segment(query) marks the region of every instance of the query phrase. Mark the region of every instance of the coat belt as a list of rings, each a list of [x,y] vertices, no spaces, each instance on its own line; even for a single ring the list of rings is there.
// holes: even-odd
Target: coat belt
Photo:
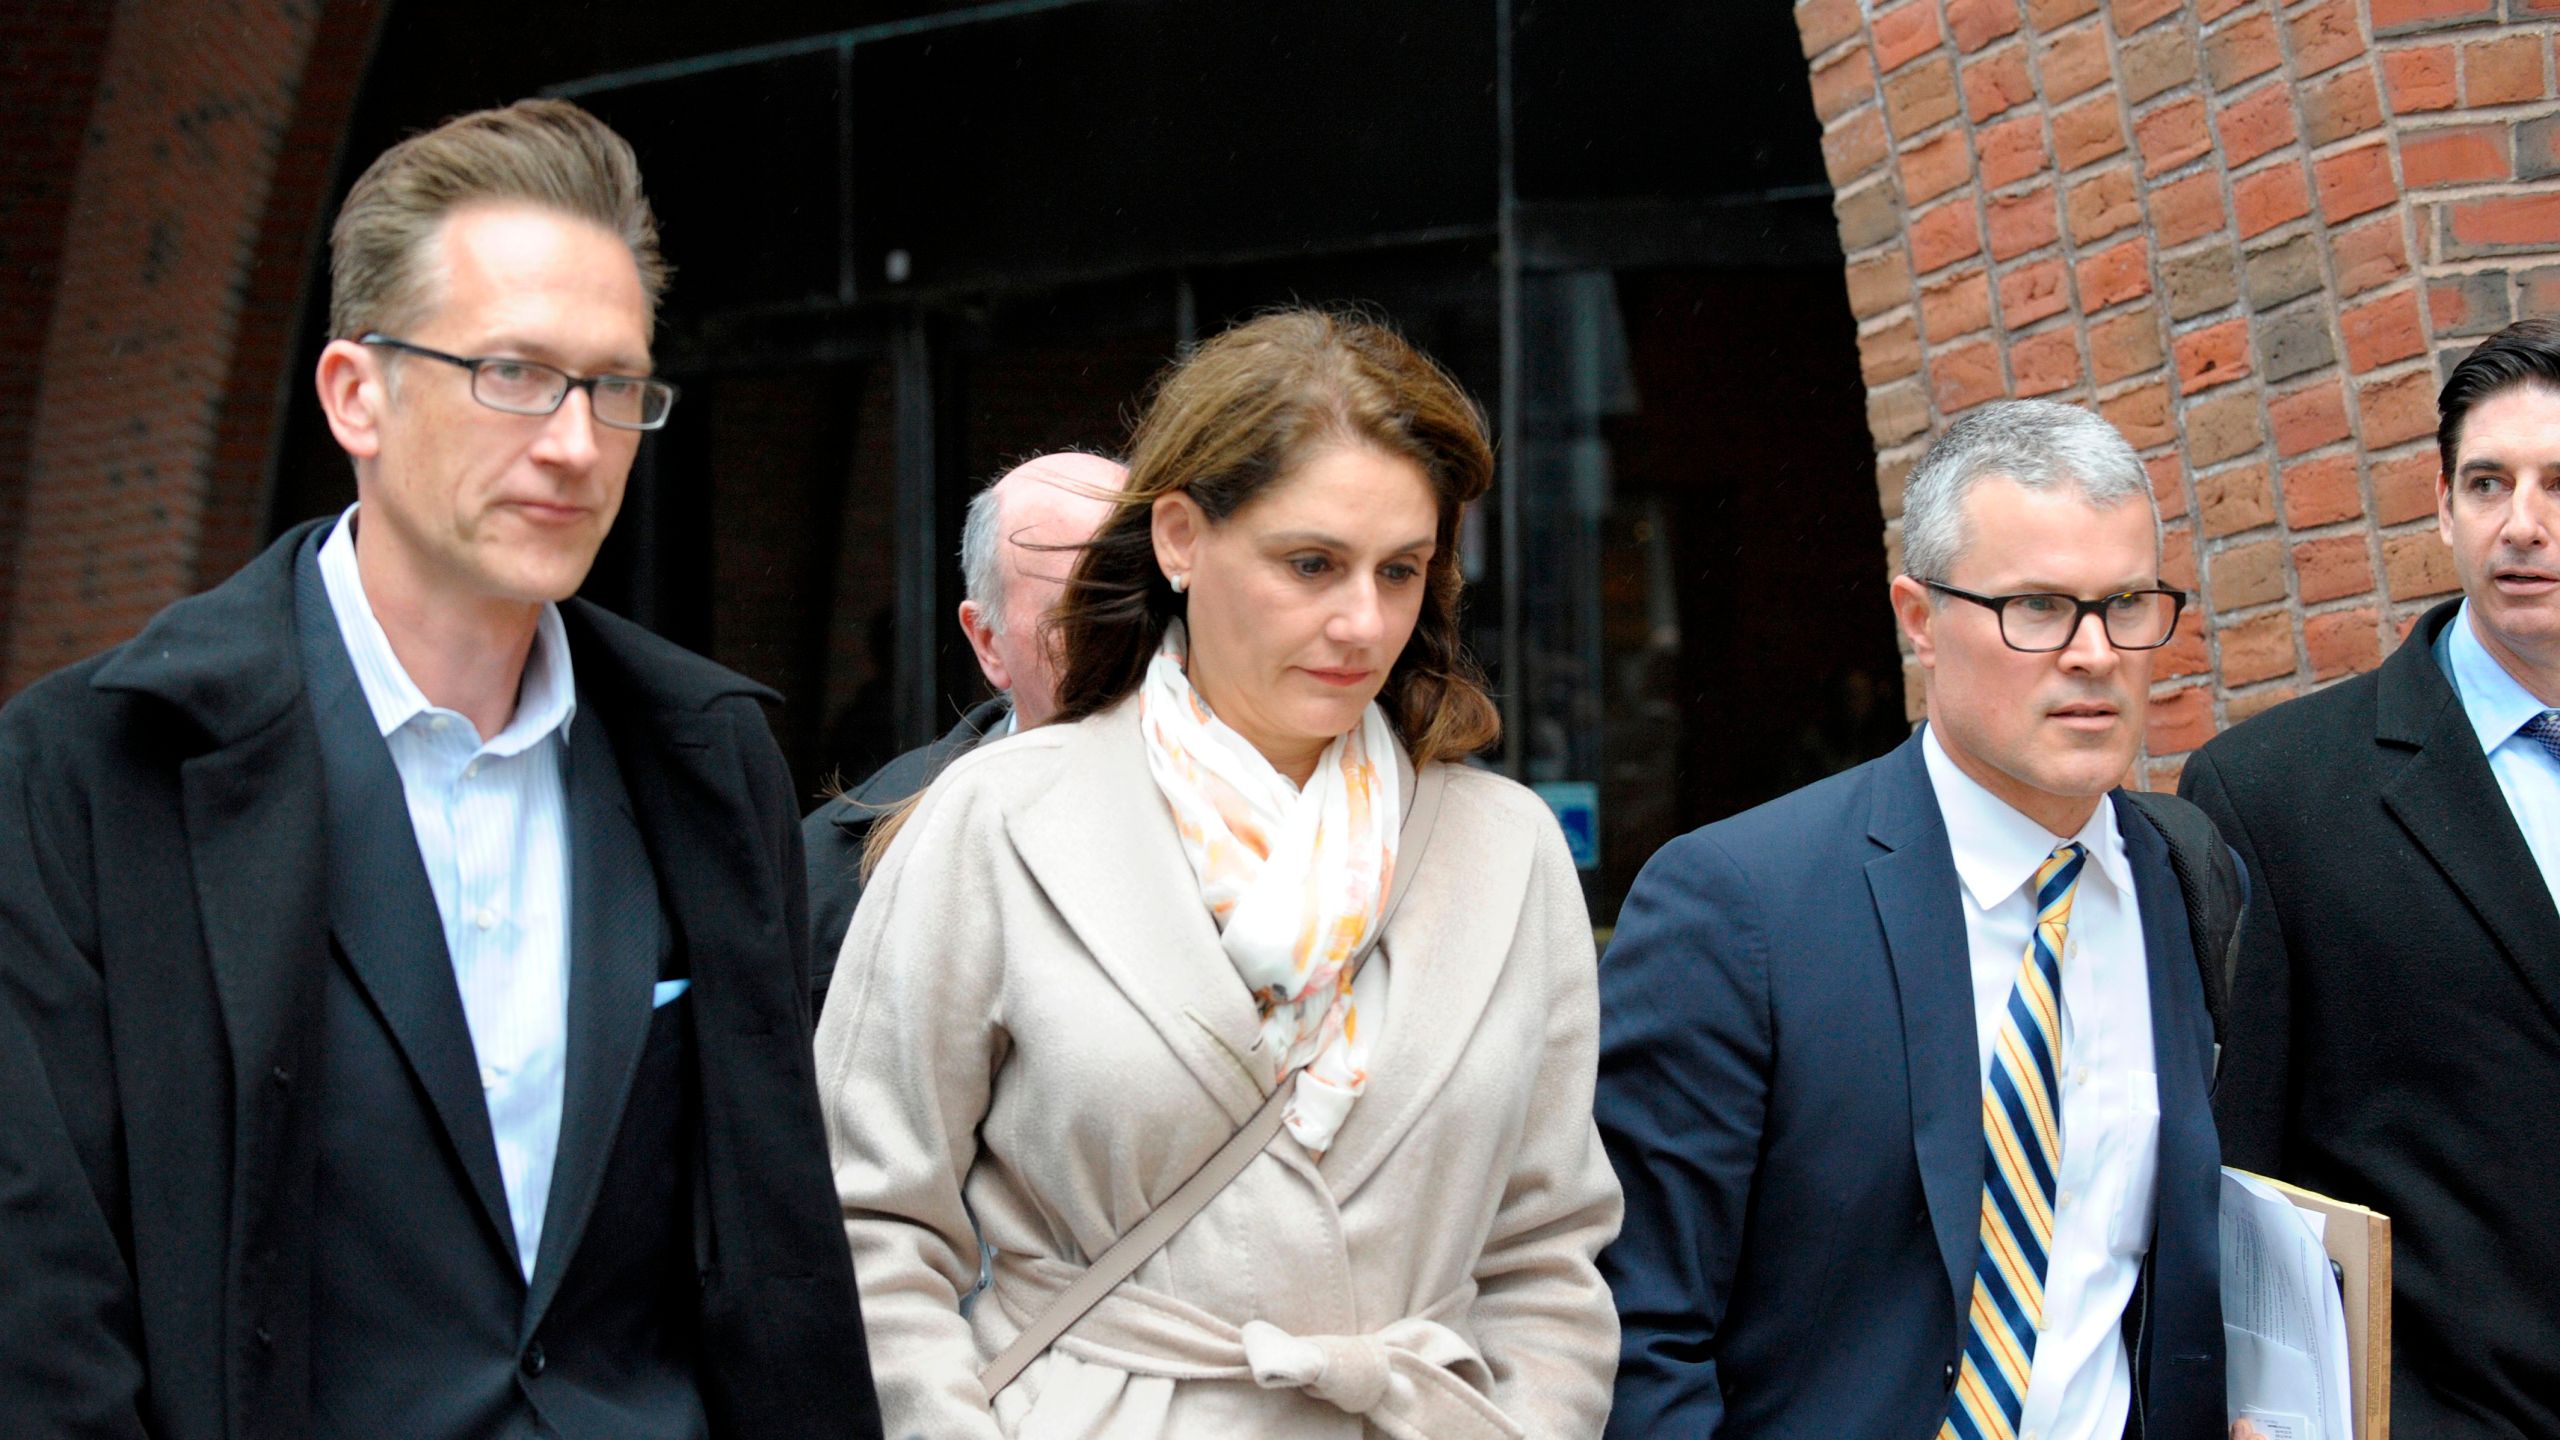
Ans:
[[[1296,1335],[1259,1319],[1237,1325],[1167,1294],[1124,1282],[1077,1323],[1055,1346],[1083,1360],[1142,1375],[1184,1380],[1249,1379],[1266,1389],[1297,1389],[1361,1418],[1395,1440],[1523,1440],[1525,1432],[1488,1399],[1491,1370],[1473,1344],[1443,1321],[1469,1304],[1474,1287],[1463,1287],[1414,1315],[1361,1335]],[[991,1293],[1015,1328],[1025,1327],[1075,1279],[1080,1269],[1057,1260],[1000,1252]]]

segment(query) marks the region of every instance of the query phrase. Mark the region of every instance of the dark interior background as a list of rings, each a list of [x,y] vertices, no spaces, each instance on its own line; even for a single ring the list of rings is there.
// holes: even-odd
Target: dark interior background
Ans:
[[[957,520],[970,492],[1017,460],[1052,448],[1119,449],[1152,375],[1200,336],[1276,303],[1362,304],[1393,320],[1477,394],[1496,430],[1505,480],[1467,527],[1471,638],[1503,698],[1510,732],[1485,763],[1597,805],[1589,893],[1605,928],[1637,867],[1663,839],[1884,749],[1903,733],[1863,396],[1805,71],[1787,6],[1467,0],[1014,0],[993,4],[786,0],[735,7],[600,6],[568,0],[400,0],[391,7],[347,144],[350,169],[443,116],[540,92],[571,94],[622,129],[639,151],[677,276],[659,323],[660,367],[684,388],[672,426],[648,441],[589,595],[783,692],[775,728],[809,800],[939,730],[984,691],[955,625]],[[272,528],[349,503],[353,480],[300,382],[282,424]],[[322,342],[316,317],[294,365],[306,377]]]

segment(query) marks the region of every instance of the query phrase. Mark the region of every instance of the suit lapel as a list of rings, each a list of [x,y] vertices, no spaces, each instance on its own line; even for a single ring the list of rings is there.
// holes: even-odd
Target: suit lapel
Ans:
[[[1468,1048],[1511,955],[1535,860],[1536,834],[1518,823],[1503,824],[1451,797],[1419,854],[1399,854],[1399,865],[1416,864],[1410,891],[1382,939],[1382,959],[1389,963],[1387,1016],[1370,1067],[1370,1081],[1320,1162],[1335,1198],[1346,1201],[1372,1175],[1430,1106]],[[1407,770],[1405,794],[1413,794],[1412,774]]]
[[[2382,802],[2482,920],[2525,985],[2555,1025],[2560,1025],[2560,916],[2464,710],[2447,685],[2439,705],[2407,763],[2383,789]],[[2394,658],[2434,665],[2421,625]]]
[[[2160,1173],[2165,1176],[2192,1175],[2214,1167],[2187,1163],[2187,1151],[2200,1139],[2184,1121],[2209,1113],[2208,1089],[2214,1069],[2212,1021],[2204,1003],[2203,983],[2182,889],[2170,864],[2167,842],[2154,825],[2118,793],[2110,797],[2136,886],[2137,911],[2145,944],[2159,1108],[2162,1119]]]
[[[521,1264],[473,1046],[433,893],[419,853],[402,785],[337,632],[314,564],[306,557],[297,578],[298,620],[308,693],[317,730],[329,833],[328,916],[339,949],[424,1091],[499,1244],[515,1264]]]
[[[182,804],[194,893],[232,1067],[232,1160],[229,1199],[234,1249],[222,1273],[239,1274],[245,1237],[261,1233],[260,1216],[308,1216],[317,1151],[310,1120],[319,1056],[318,1016],[326,946],[324,863],[328,847],[321,809],[311,801],[321,790],[319,763],[307,714],[296,707],[249,737],[186,762],[181,769]],[[286,1250],[287,1262],[307,1271],[307,1248]],[[276,1104],[278,1091],[302,1103]]]
[[[593,718],[570,726],[564,771],[570,859],[570,963],[563,1107],[555,1167],[524,1323],[528,1332],[540,1322],[574,1254],[622,1127],[624,1103],[653,1018],[652,998],[665,937],[658,891],[605,728]]]
[[[1916,1162],[1948,1280],[1950,1306],[1961,1332],[1978,1250],[1984,1169],[1980,1060],[1967,935],[1949,841],[1916,735],[1878,766],[1869,837],[1888,849],[1864,868],[1891,957],[1904,1038]]]
[[[696,1264],[740,1275],[776,1274],[799,1262],[787,1252],[792,1237],[758,1225],[742,1204],[755,1190],[728,1178],[763,1154],[776,1117],[771,1108],[773,1053],[794,1045],[806,1056],[809,1032],[805,984],[777,982],[761,969],[778,953],[806,954],[805,918],[797,935],[784,909],[786,892],[800,889],[800,875],[783,876],[764,841],[775,827],[756,810],[747,786],[748,761],[735,720],[719,710],[665,707],[631,684],[617,654],[587,641],[604,636],[583,622],[570,628],[583,688],[598,681],[597,717],[608,731],[651,869],[669,882],[657,891],[673,944],[694,980],[684,999],[693,1033],[691,1090],[700,1129],[694,1155]]]
[[[1046,793],[1008,819],[1008,836],[1045,895],[1108,975],[1236,1125],[1249,1119],[1273,1086],[1269,1066],[1256,1052],[1260,1026],[1249,993],[1226,953],[1147,764],[1135,698],[1070,732],[1060,778]]]

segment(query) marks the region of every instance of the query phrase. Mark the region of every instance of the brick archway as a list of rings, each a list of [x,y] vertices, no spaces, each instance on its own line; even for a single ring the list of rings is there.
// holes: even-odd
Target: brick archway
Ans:
[[[126,638],[162,606],[228,574],[261,539],[272,445],[306,283],[337,169],[334,158],[388,0],[237,0],[219,10],[122,1],[85,57],[45,39],[49,11],[95,7],[44,5],[6,21],[0,48],[48,51],[56,85],[77,89],[86,63],[86,123],[29,128],[70,137],[54,265],[20,311],[45,317],[33,374],[4,377],[27,396],[22,487],[0,500],[0,554],[7,554],[0,698],[51,670]]]
[[[1800,0],[1795,9],[1824,136],[1866,381],[1891,553],[1897,553],[1900,484],[1930,435],[1955,413],[1999,395],[2043,395],[2092,405],[2123,429],[2149,463],[2167,526],[2170,581],[2203,597],[2158,668],[2144,779],[2173,785],[2185,754],[2221,727],[2380,660],[2419,612],[2456,587],[2449,557],[2433,532],[2433,398],[2441,368],[2513,317],[2560,313],[2559,2],[2524,0]]]

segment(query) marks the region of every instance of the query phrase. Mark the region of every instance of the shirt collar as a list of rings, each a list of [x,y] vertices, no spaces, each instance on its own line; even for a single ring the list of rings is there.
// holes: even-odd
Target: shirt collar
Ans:
[[[1945,825],[1959,878],[1978,909],[1989,911],[2023,889],[2060,841],[2040,823],[2020,812],[1963,771],[1946,752],[1931,727],[1923,733],[1924,758]],[[2112,802],[2103,800],[2073,839],[2087,850],[2092,864],[2120,894],[2132,894],[2132,880]]]
[[[2445,653],[2459,698],[2485,752],[2493,752],[2511,739],[2521,727],[2549,708],[2529,691],[2488,651],[2473,628],[2471,607],[2466,599],[2444,632]]]
[[[423,695],[398,659],[366,597],[356,559],[354,537],[360,505],[350,505],[332,529],[317,558],[324,589],[379,733],[386,738],[420,717],[440,711]],[[508,725],[479,748],[501,758],[521,753],[557,730],[565,740],[576,711],[575,687],[564,626],[556,605],[546,602],[538,612],[536,637],[521,680],[517,705]]]

